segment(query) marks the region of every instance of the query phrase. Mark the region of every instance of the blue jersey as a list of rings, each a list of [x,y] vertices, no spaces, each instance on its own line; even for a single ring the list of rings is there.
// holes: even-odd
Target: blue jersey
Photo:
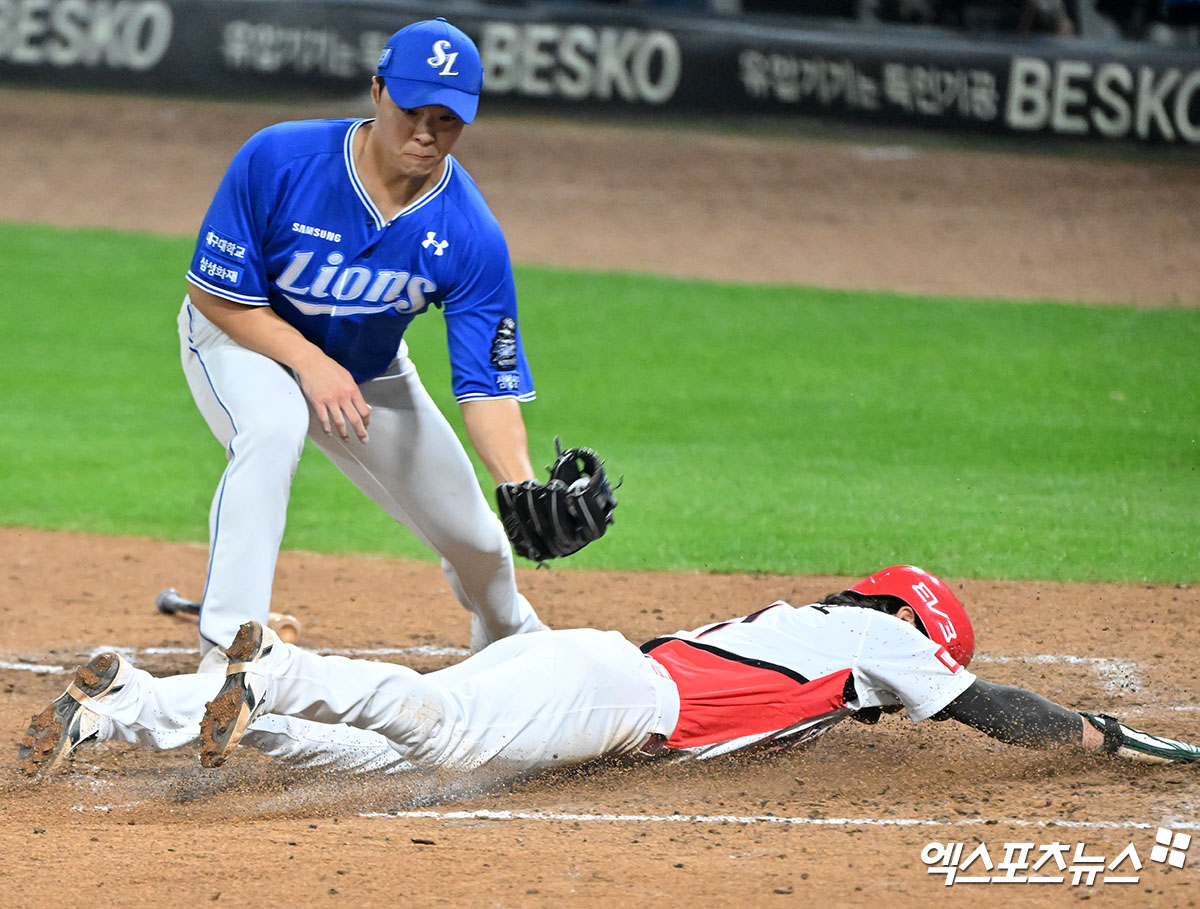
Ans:
[[[412,319],[431,305],[443,307],[455,397],[460,401],[500,397],[533,400],[534,390],[517,325],[517,305],[510,259],[503,233],[470,175],[448,155],[441,180],[388,222],[362,187],[352,156],[354,136],[367,120],[340,119],[281,123],[255,134],[236,154],[207,213],[187,277],[190,282],[222,298],[248,305],[267,305],[361,382],[382,374],[397,355],[403,334]]]

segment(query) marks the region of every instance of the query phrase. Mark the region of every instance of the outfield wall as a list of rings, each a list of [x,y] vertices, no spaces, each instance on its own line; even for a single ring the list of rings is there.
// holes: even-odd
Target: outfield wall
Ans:
[[[485,99],[501,100],[506,108],[582,112],[797,115],[1009,135],[1200,145],[1200,50],[1169,50],[1132,42],[1101,43],[1076,39],[971,37],[947,31],[829,21],[818,28],[783,27],[760,20],[682,16],[661,12],[554,5],[498,6],[327,0],[0,0],[0,82],[242,97],[333,96],[364,92],[382,46],[393,30],[414,19],[444,14],[477,40],[485,62]]]

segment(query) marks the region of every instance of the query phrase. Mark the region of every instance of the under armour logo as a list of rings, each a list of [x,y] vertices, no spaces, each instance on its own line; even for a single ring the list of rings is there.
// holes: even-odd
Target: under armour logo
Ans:
[[[426,239],[422,242],[422,246],[427,249],[433,247],[435,256],[442,256],[444,251],[449,245],[449,241],[438,241],[435,231],[428,231]]]
[[[440,40],[433,45],[434,56],[427,59],[428,65],[435,69],[440,69],[437,75],[446,76],[455,76],[460,74],[456,71],[452,70],[459,52],[446,53],[452,44],[447,40]]]

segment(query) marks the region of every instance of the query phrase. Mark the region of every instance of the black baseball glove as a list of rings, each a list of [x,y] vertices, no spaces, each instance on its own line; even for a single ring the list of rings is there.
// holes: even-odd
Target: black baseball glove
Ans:
[[[497,487],[497,500],[501,519],[516,554],[539,563],[546,560],[570,555],[602,536],[613,522],[612,513],[617,504],[602,461],[593,449],[573,448],[563,451],[555,438],[556,461],[550,468],[550,479],[545,484],[532,480],[504,483]]]

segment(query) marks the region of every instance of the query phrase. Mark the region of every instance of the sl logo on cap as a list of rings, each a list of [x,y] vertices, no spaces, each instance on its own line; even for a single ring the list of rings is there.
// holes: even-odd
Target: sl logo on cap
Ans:
[[[455,76],[460,74],[453,69],[459,52],[446,53],[451,46],[450,40],[438,40],[433,46],[434,56],[427,59],[428,65],[435,69],[441,68],[437,74],[441,76]]]

